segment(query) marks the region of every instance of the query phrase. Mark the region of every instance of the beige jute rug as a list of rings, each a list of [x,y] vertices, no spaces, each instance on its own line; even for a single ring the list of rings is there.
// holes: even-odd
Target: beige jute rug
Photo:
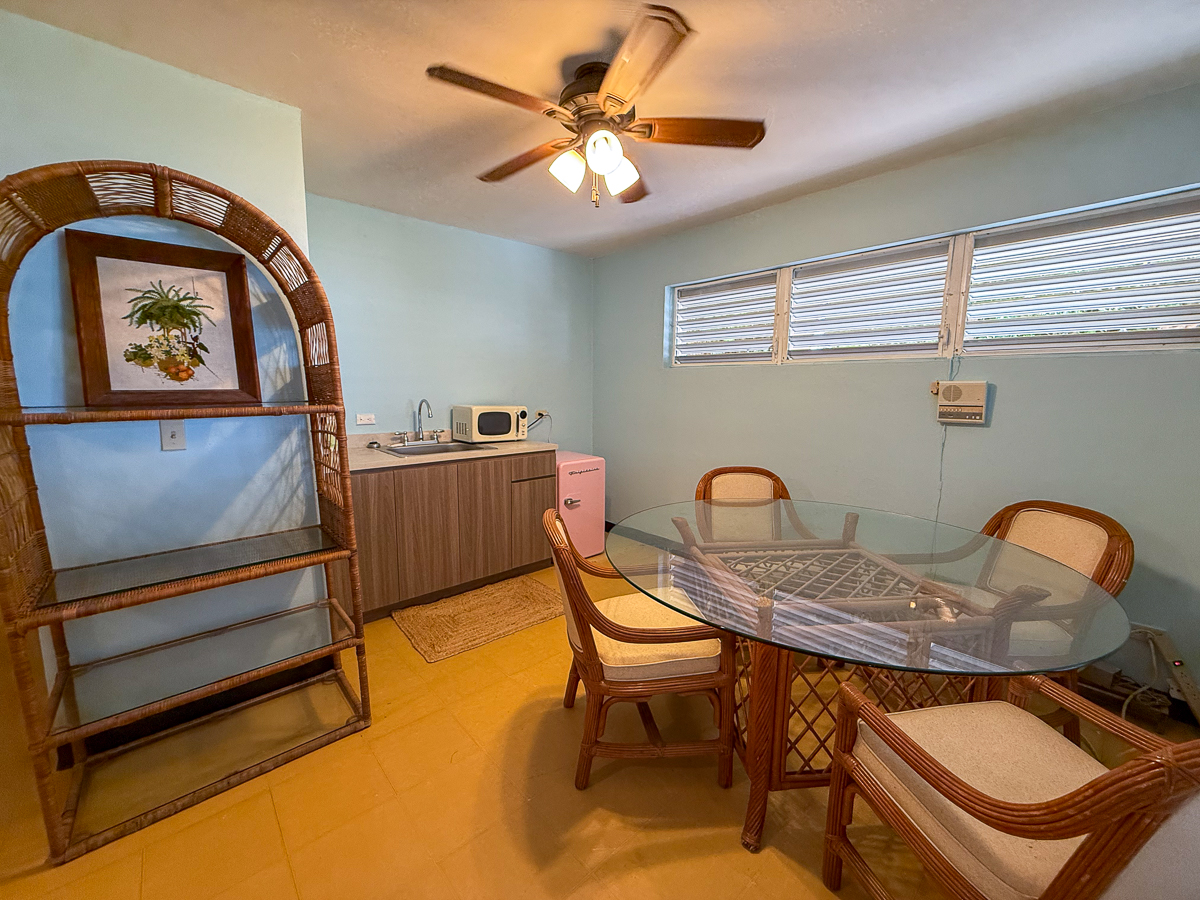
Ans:
[[[558,592],[527,576],[519,576],[467,592],[442,599],[432,603],[400,609],[392,613],[392,618],[425,660],[431,663],[442,660],[562,615],[563,607]]]

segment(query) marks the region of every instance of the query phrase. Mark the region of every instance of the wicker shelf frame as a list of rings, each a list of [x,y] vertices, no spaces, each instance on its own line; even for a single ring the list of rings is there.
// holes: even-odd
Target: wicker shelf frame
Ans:
[[[302,250],[275,221],[238,195],[194,176],[151,163],[96,160],[45,165],[0,180],[0,612],[12,659],[52,863],[65,861],[167,816],[371,723],[358,559],[354,529],[344,408],[332,314],[321,282]],[[41,239],[76,221],[125,215],[143,215],[185,222],[223,237],[258,262],[273,278],[292,311],[301,353],[308,401],[171,409],[29,408],[21,406],[9,333],[8,304],[13,280],[24,257]],[[61,603],[43,603],[55,580],[25,430],[27,426],[171,419],[303,415],[309,421],[320,527],[333,547],[172,580],[165,583]],[[318,648],[58,733],[53,730],[58,705],[70,702],[74,672],[63,623],[71,619],[317,565],[324,566],[327,584],[336,584],[333,566],[348,563],[350,597],[326,598],[332,630],[350,634]],[[90,764],[83,739],[323,658],[332,660],[331,677],[344,695],[348,716],[337,728],[78,841],[71,838]],[[52,751],[66,743],[73,752],[70,788],[59,791]],[[49,630],[58,676],[48,686],[38,634],[42,627]],[[355,651],[357,686],[345,676],[341,653]],[[227,712],[219,710],[173,728],[175,732],[219,719]],[[285,687],[249,702],[258,705],[290,692]]]
[[[305,415],[316,413],[338,413],[339,407],[334,404],[320,404],[298,403],[276,404],[269,403],[258,405],[215,407],[176,407],[157,409],[122,409],[119,421],[154,421],[183,419]],[[28,407],[18,411],[0,410],[0,424],[25,425],[74,424],[114,421],[116,409],[102,409],[82,407],[64,407],[50,408]]]

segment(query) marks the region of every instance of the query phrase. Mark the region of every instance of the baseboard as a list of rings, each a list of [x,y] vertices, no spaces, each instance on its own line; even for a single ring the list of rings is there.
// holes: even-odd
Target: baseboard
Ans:
[[[453,586],[375,609],[364,611],[364,621],[368,622],[386,618],[397,610],[413,606],[424,605],[494,583],[550,567],[554,563],[549,558],[544,560],[491,575],[469,582]]]

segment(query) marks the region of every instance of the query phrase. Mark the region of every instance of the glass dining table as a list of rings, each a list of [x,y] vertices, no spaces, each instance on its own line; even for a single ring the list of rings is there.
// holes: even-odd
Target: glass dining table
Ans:
[[[998,698],[1008,675],[1072,672],[1119,648],[1129,636],[1129,621],[1118,602],[1084,574],[1026,548],[944,523],[876,510],[811,501],[723,499],[674,503],[638,512],[615,525],[606,539],[606,552],[614,568],[639,591],[697,621],[731,632],[738,637],[735,744],[750,779],[751,791],[742,841],[749,850],[759,850],[770,791],[829,784],[837,688],[849,680],[888,711]]]

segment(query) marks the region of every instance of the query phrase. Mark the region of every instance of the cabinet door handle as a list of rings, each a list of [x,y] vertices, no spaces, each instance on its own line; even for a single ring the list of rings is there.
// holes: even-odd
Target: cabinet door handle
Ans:
[[[572,508],[580,504],[581,502],[580,500],[572,498],[565,498],[564,501],[564,505],[568,508]]]

